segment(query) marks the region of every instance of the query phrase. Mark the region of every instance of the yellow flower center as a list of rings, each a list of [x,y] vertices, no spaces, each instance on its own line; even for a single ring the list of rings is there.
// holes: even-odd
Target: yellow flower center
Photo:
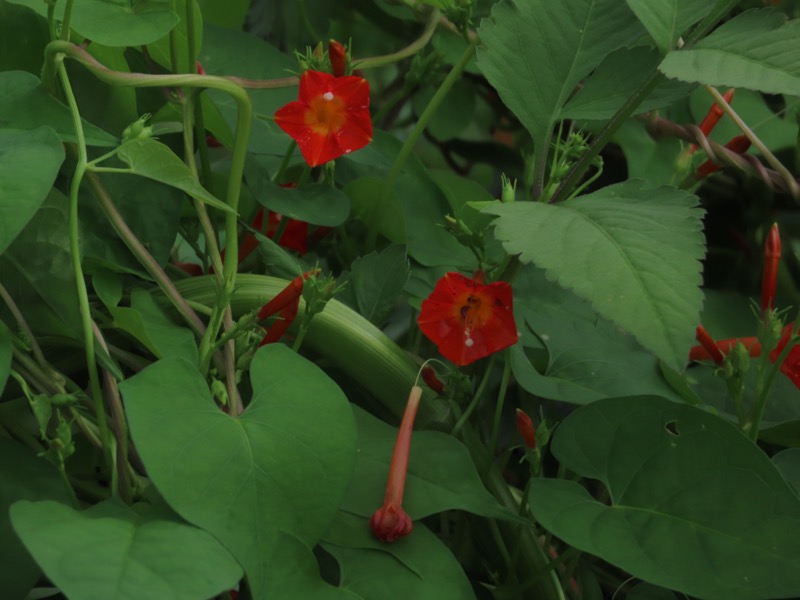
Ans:
[[[309,109],[305,117],[306,123],[316,134],[327,135],[335,134],[342,128],[346,120],[345,107],[343,101],[331,92],[327,92],[309,101]]]

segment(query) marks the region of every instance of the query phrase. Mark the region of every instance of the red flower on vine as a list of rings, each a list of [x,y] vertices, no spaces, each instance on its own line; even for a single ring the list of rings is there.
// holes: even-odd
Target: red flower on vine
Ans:
[[[303,73],[300,81],[298,101],[291,102],[275,112],[275,123],[296,141],[304,158],[310,167],[314,167],[364,147],[372,140],[372,125],[369,110],[369,84],[364,78],[353,76],[336,76],[322,72],[309,70]]]
[[[472,279],[457,273],[449,272],[440,279],[427,299],[423,301],[418,321],[422,333],[436,344],[441,354],[459,366],[466,365],[512,345],[519,340],[513,313],[513,295],[511,286],[506,282],[496,282],[486,285],[480,280]]]

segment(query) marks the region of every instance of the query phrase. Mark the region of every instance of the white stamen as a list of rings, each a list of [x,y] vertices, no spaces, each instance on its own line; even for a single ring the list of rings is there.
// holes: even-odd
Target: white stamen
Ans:
[[[323,99],[327,101],[332,101],[334,97],[334,95],[332,92],[328,91],[323,94]]]
[[[470,347],[472,347],[474,344],[474,340],[471,338],[466,338],[465,341],[465,346]]]

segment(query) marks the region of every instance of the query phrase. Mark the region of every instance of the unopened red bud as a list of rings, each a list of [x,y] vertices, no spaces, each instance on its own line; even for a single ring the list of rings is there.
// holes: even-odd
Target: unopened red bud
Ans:
[[[532,450],[536,448],[537,443],[535,429],[531,419],[525,412],[520,409],[516,409],[516,425],[519,432],[522,437],[526,447]]]
[[[331,39],[329,42],[328,53],[333,75],[340,78],[346,74],[347,54],[343,45],[335,40]]]
[[[765,242],[764,253],[764,263],[762,279],[762,299],[761,306],[762,314],[766,311],[774,308],[774,301],[776,290],[778,268],[781,255],[781,241],[777,223],[774,223],[771,227]]]
[[[749,148],[752,142],[744,135],[740,135],[733,138],[725,144],[725,148],[737,154],[744,154]],[[706,160],[697,170],[695,175],[696,179],[702,179],[722,168],[717,164],[710,160]]]

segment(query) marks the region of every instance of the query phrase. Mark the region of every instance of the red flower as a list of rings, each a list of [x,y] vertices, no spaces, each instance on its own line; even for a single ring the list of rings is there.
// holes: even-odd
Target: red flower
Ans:
[[[415,385],[410,392],[407,404],[397,436],[390,464],[383,506],[374,513],[370,520],[370,527],[377,538],[384,542],[392,542],[411,533],[413,526],[413,522],[402,507],[403,497],[408,465],[413,425],[423,389]]]
[[[421,331],[436,344],[441,354],[457,365],[463,366],[517,343],[518,333],[513,314],[513,296],[511,286],[506,282],[496,282],[488,285],[450,271],[441,278],[428,298],[423,301],[418,321]]]
[[[300,81],[298,101],[291,102],[275,112],[275,123],[297,142],[302,154],[309,166],[314,167],[366,146],[372,139],[372,126],[369,110],[369,84],[364,78],[353,76],[336,77],[327,73],[309,70],[303,74]]]
[[[302,221],[290,219],[279,241],[280,246],[296,251],[303,256],[307,251],[308,224]],[[239,247],[239,259],[240,263],[258,246],[258,242],[254,235],[247,233]],[[272,240],[281,221],[284,217],[269,210],[267,236]],[[262,231],[264,209],[259,209],[251,224],[252,228],[258,231]]]

